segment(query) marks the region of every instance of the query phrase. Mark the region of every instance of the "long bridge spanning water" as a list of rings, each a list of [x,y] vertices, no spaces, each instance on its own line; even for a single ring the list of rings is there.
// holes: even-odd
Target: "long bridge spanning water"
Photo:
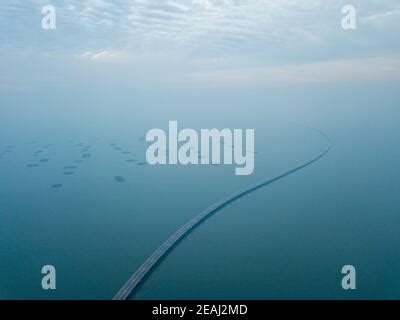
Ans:
[[[125,300],[129,298],[154,268],[161,260],[164,257],[187,235],[207,219],[225,207],[245,196],[255,191],[273,183],[314,163],[326,155],[331,148],[331,143],[329,137],[319,129],[309,128],[317,132],[327,140],[328,146],[320,153],[312,159],[300,165],[277,176],[246,188],[234,194],[224,198],[215,203],[194,217],[179,229],[159,247],[153,252],[137,271],[133,274],[116,294],[113,298],[113,300]]]

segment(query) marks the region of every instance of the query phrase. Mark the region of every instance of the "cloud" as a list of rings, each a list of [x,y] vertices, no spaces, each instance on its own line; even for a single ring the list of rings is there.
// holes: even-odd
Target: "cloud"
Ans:
[[[365,23],[382,27],[386,25],[395,25],[399,26],[400,14],[400,7],[399,9],[395,9],[389,10],[382,12],[372,14],[365,17],[364,20]]]
[[[6,52],[8,61],[20,59],[22,65],[33,57],[48,55],[64,58],[63,65],[69,62],[75,63],[77,58],[84,63],[126,63],[126,67],[138,68],[145,74],[157,77],[179,77],[190,72],[190,78],[199,81],[206,78],[215,83],[263,82],[268,83],[299,83],[340,79],[358,76],[366,79],[368,73],[356,58],[367,54],[377,56],[400,53],[400,47],[395,40],[400,24],[400,4],[394,0],[354,0],[359,23],[357,29],[349,32],[343,30],[340,25],[342,16],[341,9],[346,0],[75,0],[55,2],[57,13],[57,31],[45,33],[40,27],[40,5],[48,4],[48,0],[16,0],[11,2],[0,1],[0,29],[9,31],[0,33],[0,55]],[[389,78],[391,72],[379,69],[378,74]],[[378,61],[370,61],[373,69],[379,67]],[[353,75],[346,75],[346,70],[354,70]],[[324,70],[323,74],[318,74],[317,68]]]
[[[400,56],[386,57],[355,59],[326,61],[320,62],[292,65],[286,65],[269,67],[251,68],[247,68],[213,71],[193,73],[188,75],[189,79],[202,83],[227,86],[244,85],[261,85],[284,84],[298,84],[351,81],[387,80],[400,79]]]
[[[314,26],[324,22],[327,14],[336,17],[339,10],[336,0],[317,1],[313,0],[215,0],[134,0],[128,1],[112,0],[72,0],[56,3],[58,23],[62,25],[62,30],[56,31],[64,38],[71,39],[70,43],[78,47],[83,43],[87,44],[95,40],[103,47],[110,43],[125,49],[140,49],[151,51],[161,47],[168,51],[176,48],[188,55],[200,53],[213,55],[238,50],[251,52],[255,50],[264,50],[273,45],[285,45],[295,42],[312,42],[321,37],[319,28]],[[41,0],[26,0],[26,2],[10,6],[15,11],[17,7],[21,9],[30,5],[34,8],[46,2]],[[29,37],[25,41],[30,42]]]
[[[129,57],[127,53],[107,50],[98,50],[96,51],[87,51],[81,54],[78,54],[77,57],[93,61],[104,62],[122,62],[128,60]]]

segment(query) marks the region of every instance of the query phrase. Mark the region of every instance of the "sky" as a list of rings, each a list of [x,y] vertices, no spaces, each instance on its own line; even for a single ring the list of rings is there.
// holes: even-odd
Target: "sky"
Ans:
[[[101,75],[107,75],[112,80],[121,80],[125,85],[134,87],[166,85],[174,87],[197,86],[235,86],[239,85],[262,86],[322,82],[355,81],[374,79],[381,80],[395,80],[400,78],[400,49],[398,39],[400,28],[400,2],[396,0],[268,0],[125,0],[86,0],[82,1],[18,0],[10,1],[0,0],[0,91],[23,91],[51,85],[65,86],[82,81],[94,81]],[[357,30],[345,30],[341,27],[342,7],[350,3],[356,8]],[[41,29],[42,9],[44,5],[52,5],[56,8],[57,30],[45,30]]]

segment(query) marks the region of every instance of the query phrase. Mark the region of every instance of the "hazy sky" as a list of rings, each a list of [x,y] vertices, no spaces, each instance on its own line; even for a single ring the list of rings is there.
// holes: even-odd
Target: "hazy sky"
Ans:
[[[219,85],[287,83],[377,79],[398,79],[400,75],[400,57],[398,36],[400,29],[400,2],[396,0],[252,0],[173,0],[169,1],[153,0],[76,0],[70,1],[52,0],[0,0],[0,91],[23,90],[51,83],[61,85],[82,80],[95,81],[97,76],[106,74],[112,79],[120,79],[134,87],[145,84],[194,85]],[[55,5],[57,12],[57,30],[43,30],[41,26],[41,7],[48,4]],[[342,7],[347,4],[353,4],[357,11],[357,30],[345,30],[341,29]]]

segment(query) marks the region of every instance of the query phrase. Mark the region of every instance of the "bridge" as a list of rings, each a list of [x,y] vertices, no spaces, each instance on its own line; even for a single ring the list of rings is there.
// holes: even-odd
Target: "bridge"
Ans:
[[[225,207],[253,192],[288,176],[316,162],[327,154],[331,148],[331,143],[329,137],[324,133],[317,129],[309,127],[311,129],[317,132],[325,138],[329,145],[320,153],[310,160],[300,165],[277,176],[246,188],[220,200],[198,214],[179,229],[159,247],[155,250],[135,273],[130,277],[113,298],[113,300],[125,300],[129,298],[160,261],[186,236],[207,219]]]

